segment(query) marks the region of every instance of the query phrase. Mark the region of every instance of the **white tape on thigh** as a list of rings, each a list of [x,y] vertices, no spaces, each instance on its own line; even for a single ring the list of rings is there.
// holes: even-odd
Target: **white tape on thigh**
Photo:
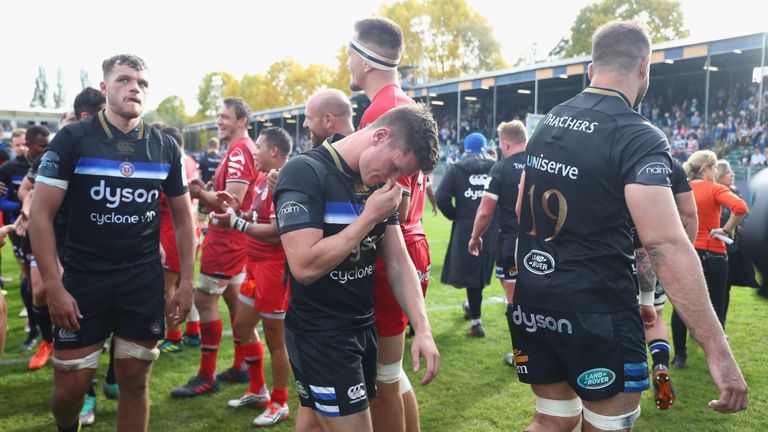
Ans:
[[[234,276],[230,279],[229,284],[234,285],[242,285],[245,279],[246,274],[244,270],[238,274]]]
[[[400,390],[401,394],[404,394],[409,392],[412,388],[412,387],[411,383],[408,377],[402,368],[401,367],[401,372],[399,381],[400,383]]]
[[[71,371],[85,369],[97,369],[99,364],[99,357],[103,349],[100,349],[82,358],[67,360],[61,360],[55,357],[55,355],[51,357],[51,361],[53,368],[62,371]]]
[[[197,290],[209,295],[219,295],[223,294],[227,286],[228,280],[214,277],[208,275],[200,274]]]
[[[577,397],[569,400],[554,400],[536,396],[536,411],[542,414],[557,417],[572,417],[579,416],[582,411],[582,404],[581,399]]]
[[[583,412],[583,419],[597,428],[607,431],[613,431],[627,429],[631,429],[638,418],[639,418],[641,411],[640,406],[635,410],[628,413],[616,416],[604,416],[593,412],[584,407]]]
[[[123,339],[119,337],[115,337],[115,346],[114,357],[118,359],[129,358],[133,358],[151,362],[156,360],[159,356],[160,352],[158,348],[149,349],[133,342]]]
[[[190,311],[187,317],[188,322],[189,321],[199,321],[200,319],[199,313],[197,308],[196,307],[193,302]]]
[[[402,367],[402,358],[400,361],[388,364],[377,363],[377,380],[383,383],[389,384],[397,382],[400,379]]]

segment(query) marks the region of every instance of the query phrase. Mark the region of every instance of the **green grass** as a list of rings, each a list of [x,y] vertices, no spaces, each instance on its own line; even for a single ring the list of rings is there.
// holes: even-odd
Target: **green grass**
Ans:
[[[427,214],[424,219],[432,250],[432,279],[427,297],[427,305],[435,339],[442,354],[441,374],[427,387],[415,386],[421,409],[423,431],[501,431],[522,430],[529,421],[535,408],[534,398],[528,387],[518,381],[513,369],[503,364],[503,357],[510,347],[510,339],[503,313],[504,305],[492,298],[502,299],[503,293],[497,281],[486,289],[483,319],[487,334],[485,339],[470,339],[465,334],[468,324],[463,320],[459,306],[465,297],[463,291],[442,285],[438,282],[451,225],[445,219]],[[734,287],[728,325],[728,332],[733,349],[751,389],[750,409],[743,413],[725,416],[715,413],[705,405],[718,395],[708,373],[702,351],[693,341],[689,345],[688,369],[672,372],[678,399],[672,411],[656,411],[651,392],[645,392],[642,401],[643,414],[636,425],[636,431],[760,431],[768,429],[768,350],[763,342],[768,330],[768,302],[757,297],[754,290]],[[236,385],[223,386],[220,394],[189,400],[172,400],[169,395],[171,389],[187,380],[197,369],[199,349],[188,349],[179,355],[163,355],[155,364],[151,379],[151,408],[150,431],[229,431],[252,430],[251,421],[258,413],[254,410],[234,410],[226,407],[226,401],[239,395],[245,387]],[[3,249],[3,274],[14,277],[14,282],[7,284],[9,309],[9,330],[5,354],[0,363],[20,362],[0,365],[0,431],[53,431],[53,420],[47,405],[53,378],[49,367],[32,373],[26,369],[26,356],[16,350],[25,337],[23,319],[16,317],[22,307],[18,292],[18,276],[9,247]],[[100,396],[98,401],[97,422],[91,431],[109,431],[115,429],[116,403]],[[232,345],[225,336],[219,356],[220,370],[232,363]],[[279,431],[293,430],[295,421],[291,420],[273,429]],[[290,388],[290,407],[295,412],[297,401],[295,391]],[[107,358],[103,356],[99,376],[103,377]],[[420,374],[409,373],[412,382],[416,383]]]

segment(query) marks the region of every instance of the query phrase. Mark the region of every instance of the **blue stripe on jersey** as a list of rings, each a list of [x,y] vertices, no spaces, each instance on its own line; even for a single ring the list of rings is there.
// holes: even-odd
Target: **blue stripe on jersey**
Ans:
[[[158,179],[162,180],[166,179],[170,171],[170,164],[153,162],[131,162],[92,158],[79,158],[74,171],[77,174],[125,178],[148,179]]]
[[[630,377],[643,377],[648,375],[648,367],[647,362],[641,362],[643,363],[638,363],[624,364],[624,375]]]
[[[25,176],[12,176],[11,179],[12,183],[17,185],[21,185]]]
[[[340,415],[339,408],[338,406],[333,406],[320,404],[315,401],[316,412],[322,415],[331,417],[335,417]]]
[[[362,205],[350,203],[351,202],[325,202],[324,217],[324,222],[334,224],[350,224],[355,220],[362,211]]]

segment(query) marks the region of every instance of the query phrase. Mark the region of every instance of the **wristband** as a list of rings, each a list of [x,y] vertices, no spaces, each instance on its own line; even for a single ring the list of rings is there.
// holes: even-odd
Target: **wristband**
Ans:
[[[244,233],[246,229],[249,224],[247,221],[239,217],[232,217],[231,220],[231,227],[236,230]]]
[[[640,291],[639,302],[640,306],[653,306],[654,302],[655,293],[652,289],[652,291]]]

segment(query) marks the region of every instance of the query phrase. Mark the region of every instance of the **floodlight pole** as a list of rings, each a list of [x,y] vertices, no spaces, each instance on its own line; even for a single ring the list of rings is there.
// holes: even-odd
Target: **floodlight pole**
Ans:
[[[709,104],[710,82],[710,61],[711,57],[708,51],[705,66],[705,112],[704,127],[706,131],[708,129],[709,115]]]
[[[494,138],[495,140],[497,131],[496,130],[496,126],[498,121],[497,116],[497,87],[495,83],[494,82],[493,91],[493,118],[491,126],[492,127],[492,131],[491,136],[493,140]]]
[[[460,121],[461,113],[461,91],[460,87],[457,91],[457,113],[456,128],[457,146],[461,141],[460,131],[461,129],[461,119]]]
[[[758,76],[759,76],[759,84],[757,121],[757,125],[760,125],[763,106],[763,89],[764,75],[765,65],[766,45],[766,41],[768,33],[763,33],[763,37],[761,51],[761,64]]]
[[[539,94],[538,96],[539,90],[539,83],[538,76],[535,76],[534,87],[534,114],[538,114],[538,104]]]
[[[300,120],[301,114],[297,114],[296,121],[295,130],[294,149],[297,145],[298,147],[299,140],[299,136],[300,124],[301,124]]]

